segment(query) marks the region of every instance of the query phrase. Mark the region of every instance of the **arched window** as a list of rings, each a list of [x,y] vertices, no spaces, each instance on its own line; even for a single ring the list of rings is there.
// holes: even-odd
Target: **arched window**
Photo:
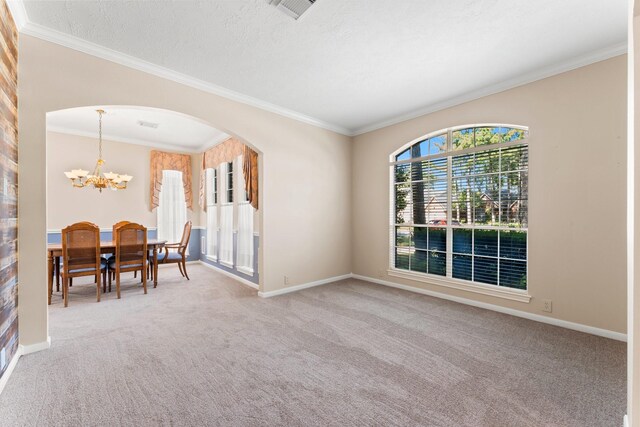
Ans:
[[[523,290],[527,288],[528,156],[528,129],[520,126],[491,125],[449,128],[433,133],[396,151],[391,157],[391,183],[392,189],[391,242],[390,266],[392,270],[430,277],[438,276],[458,280]]]

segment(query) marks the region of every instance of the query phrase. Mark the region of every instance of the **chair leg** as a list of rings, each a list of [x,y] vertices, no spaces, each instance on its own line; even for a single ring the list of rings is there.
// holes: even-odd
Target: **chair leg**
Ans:
[[[112,288],[112,282],[113,272],[111,269],[108,273],[108,291],[111,292]]]
[[[69,287],[72,287],[73,285],[73,281],[72,279],[74,278],[70,277],[69,278]]]
[[[148,269],[145,268],[141,269],[142,282],[143,284],[144,294],[147,294],[147,270]]]
[[[106,293],[107,277],[107,268],[105,268],[102,273],[102,281],[103,293]]]
[[[120,285],[120,275],[118,270],[117,269],[115,273],[116,286],[116,290],[117,298],[119,299],[121,298]]]
[[[55,265],[54,264],[56,279],[56,292],[60,292],[60,284],[61,266],[61,262],[59,257],[54,259]]]
[[[180,262],[178,262],[178,266],[181,274],[184,278],[185,277],[184,273],[182,269],[182,266]]]
[[[69,287],[70,278],[69,277],[65,275],[63,278],[63,293],[64,307],[68,307],[68,303]]]
[[[137,278],[137,271],[138,270],[134,271],[134,278]]]
[[[101,292],[101,274],[97,274],[96,277],[96,294],[97,302],[100,302]]]
[[[183,257],[182,263],[182,267],[184,272],[184,274],[188,281],[189,280],[190,280],[188,275],[187,272],[186,265],[186,261]]]

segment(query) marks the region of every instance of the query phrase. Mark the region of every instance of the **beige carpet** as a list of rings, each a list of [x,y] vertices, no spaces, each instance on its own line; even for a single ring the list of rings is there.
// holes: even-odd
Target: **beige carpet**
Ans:
[[[327,285],[271,299],[258,298],[255,291],[205,267],[190,264],[191,281],[182,280],[176,268],[160,270],[161,285],[145,296],[132,278],[126,280],[121,301],[112,294],[95,304],[92,286],[73,286],[69,308],[63,309],[58,294],[50,311],[51,350],[22,357],[0,398],[0,426],[186,425],[261,426],[362,426],[620,426],[625,412],[625,344],[429,297],[352,280]]]

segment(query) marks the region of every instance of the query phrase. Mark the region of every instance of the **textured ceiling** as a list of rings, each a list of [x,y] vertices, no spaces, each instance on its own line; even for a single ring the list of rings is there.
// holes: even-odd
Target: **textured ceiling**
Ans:
[[[47,130],[52,131],[93,137],[98,138],[98,119],[97,108],[105,110],[103,118],[103,137],[108,140],[139,144],[185,151],[202,151],[230,136],[195,118],[185,115],[170,111],[141,107],[103,106],[73,108],[47,113]],[[157,124],[157,128],[140,126],[139,121]]]
[[[517,82],[520,77],[562,68],[563,64],[584,62],[584,57],[599,58],[598,52],[619,50],[626,40],[627,0],[353,0],[318,0],[297,22],[261,0],[210,0],[206,1],[24,1],[29,22],[77,37],[213,84],[316,119],[354,133],[420,111],[425,111],[505,82]]]

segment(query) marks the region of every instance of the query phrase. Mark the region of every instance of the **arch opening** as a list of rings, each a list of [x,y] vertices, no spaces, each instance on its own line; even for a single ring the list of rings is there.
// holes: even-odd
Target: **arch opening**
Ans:
[[[160,220],[159,212],[165,208],[154,202],[154,184],[160,193],[169,191],[168,181],[157,183],[158,172],[162,180],[163,170],[178,171],[185,185],[180,186],[185,198],[186,219],[193,224],[185,261],[205,264],[260,290],[263,276],[262,253],[262,195],[263,163],[262,152],[249,142],[226,130],[222,130],[199,118],[179,112],[164,109],[131,105],[98,105],[51,111],[46,114],[46,210],[49,277],[52,303],[61,302],[64,287],[59,273],[63,267],[59,251],[49,250],[61,243],[63,227],[82,221],[92,222],[100,228],[101,241],[109,242],[114,238],[113,225],[123,220],[139,223],[147,228],[149,241],[161,240],[166,223]],[[124,189],[102,192],[92,188],[74,188],[65,172],[80,169],[91,171],[100,157],[104,162],[102,173],[106,176],[111,172],[133,176]],[[205,154],[219,149],[232,140],[241,149],[227,161],[205,169],[203,159]],[[244,181],[243,156],[255,152],[253,189],[259,203],[247,203]],[[211,170],[219,172],[222,179],[216,181],[216,192],[222,194],[224,184],[226,193],[232,196],[214,202],[210,199],[212,180],[207,179]],[[80,303],[89,302],[83,295],[89,288],[90,279],[76,281],[70,296],[70,305],[74,304],[73,293],[77,293]],[[213,239],[221,242],[220,235],[223,231],[227,237],[225,250],[233,255],[224,259],[211,252]],[[181,156],[186,160],[177,167],[169,161],[155,168],[154,152],[166,157]],[[100,132],[97,110],[104,110]],[[163,268],[155,277],[161,287]],[[222,177],[222,167],[226,167],[226,176]],[[240,257],[237,248],[245,251]],[[102,136],[102,151],[98,150]],[[212,211],[219,217],[214,221]],[[181,231],[184,224],[176,224]]]

